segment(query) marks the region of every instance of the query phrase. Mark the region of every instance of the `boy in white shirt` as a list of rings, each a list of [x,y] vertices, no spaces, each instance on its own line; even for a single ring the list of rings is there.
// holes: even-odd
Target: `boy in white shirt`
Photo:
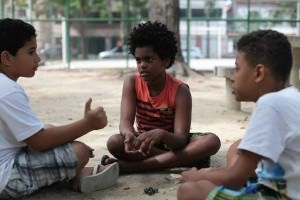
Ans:
[[[50,185],[56,182],[72,180],[72,184],[73,188],[82,192],[90,192],[108,187],[117,181],[119,173],[119,168],[117,164],[102,168],[95,166],[95,169],[84,167],[87,163],[90,157],[93,157],[93,149],[82,143],[73,140],[91,131],[103,128],[107,125],[107,120],[105,112],[101,106],[91,110],[91,98],[86,102],[84,116],[82,119],[67,125],[57,127],[51,126],[46,128],[43,124],[32,111],[29,105],[28,98],[24,90],[17,82],[18,78],[23,77],[33,77],[38,67],[40,59],[36,52],[37,47],[36,40],[36,33],[33,26],[20,20],[7,18],[0,20],[0,134],[0,199],[13,198],[20,198],[36,191],[43,187]]]
[[[288,80],[292,65],[292,55],[290,43],[284,35],[275,31],[269,30],[261,30],[244,35],[237,44],[236,69],[235,73],[232,78],[233,86],[233,91],[238,101],[249,101],[256,102],[247,130],[237,149],[238,153],[237,157],[225,168],[212,168],[202,169],[198,171],[194,169],[183,173],[182,176],[184,183],[179,187],[177,195],[179,200],[222,199],[300,199],[300,93],[295,87],[286,85]],[[257,177],[257,182],[245,186],[248,179],[253,175],[255,170]]]

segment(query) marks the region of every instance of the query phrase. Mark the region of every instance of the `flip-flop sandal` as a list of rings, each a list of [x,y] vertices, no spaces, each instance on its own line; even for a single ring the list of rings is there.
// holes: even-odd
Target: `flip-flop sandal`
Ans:
[[[107,188],[115,184],[119,176],[119,165],[117,162],[105,166],[107,167],[102,171],[97,173],[98,169],[98,165],[94,167],[92,174],[93,175],[86,176],[82,176],[80,179],[80,191],[83,193],[88,193]]]
[[[101,159],[101,165],[106,166],[104,165],[108,165],[108,163],[106,163],[107,159],[111,158],[107,155],[103,155]]]

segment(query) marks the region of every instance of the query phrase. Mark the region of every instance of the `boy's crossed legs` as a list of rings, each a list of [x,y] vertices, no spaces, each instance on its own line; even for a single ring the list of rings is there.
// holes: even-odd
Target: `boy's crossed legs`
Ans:
[[[134,153],[130,154],[125,152],[124,141],[124,137],[118,134],[111,136],[107,142],[107,147],[111,154],[119,160],[112,158],[108,158],[104,164],[109,164],[113,162],[118,162],[120,167],[120,174],[132,173],[176,167],[186,167],[193,166],[197,162],[216,153],[220,147],[220,141],[218,137],[214,134],[209,133],[202,136],[195,137],[191,138],[191,141],[187,144],[185,148],[179,150],[173,151],[165,151],[158,148],[153,148],[148,156],[144,156],[139,153]]]
[[[26,147],[17,154],[10,179],[6,187],[0,195],[1,200],[9,197],[18,198],[29,195],[43,187],[51,185],[58,182],[71,181],[70,185],[75,191],[89,192],[108,187],[115,183],[118,177],[119,173],[118,165],[112,165],[108,166],[104,169],[96,165],[97,170],[97,174],[92,174],[93,168],[84,166],[89,162],[89,158],[93,156],[92,149],[83,143],[75,141],[68,144],[63,145],[44,152],[38,152]]]

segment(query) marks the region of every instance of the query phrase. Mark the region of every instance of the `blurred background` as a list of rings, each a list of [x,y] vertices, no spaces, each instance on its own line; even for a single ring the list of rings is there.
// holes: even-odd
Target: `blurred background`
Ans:
[[[296,0],[170,0],[166,1],[156,0],[1,0],[0,7],[1,18],[9,17],[22,19],[34,25],[38,34],[38,50],[44,65],[56,63],[65,63],[68,67],[71,62],[88,60],[121,59],[129,60],[132,58],[128,53],[126,42],[128,34],[137,23],[146,21],[153,15],[159,15],[154,18],[159,19],[160,15],[169,15],[168,10],[177,16],[174,20],[171,14],[169,19],[178,24],[178,29],[172,29],[178,32],[180,43],[180,53],[184,61],[189,64],[190,60],[205,59],[233,58],[235,53],[235,44],[241,35],[250,31],[267,28],[277,30],[288,35],[299,35],[300,1]]]

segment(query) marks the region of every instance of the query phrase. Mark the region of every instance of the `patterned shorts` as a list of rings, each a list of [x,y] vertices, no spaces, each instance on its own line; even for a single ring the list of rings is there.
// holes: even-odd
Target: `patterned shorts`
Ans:
[[[208,135],[211,133],[201,132],[190,132],[188,137],[189,142],[193,139],[197,137],[202,136]],[[156,144],[155,146],[160,149],[164,151],[170,151],[173,149],[171,149],[164,144]]]
[[[210,166],[210,156],[208,156],[204,158],[197,161],[190,165],[186,165],[182,167],[195,167],[199,169],[202,168],[206,168]],[[203,132],[190,132],[189,135],[189,142],[193,139],[199,137],[208,135],[211,133]],[[156,147],[160,149],[161,150],[166,151],[170,151],[173,149],[171,149],[164,144],[156,144]]]
[[[244,189],[238,191],[227,189],[221,186],[216,188],[212,191],[211,191],[206,199],[207,200],[289,200],[289,198],[263,185],[257,185],[255,190],[251,192],[246,192],[246,194]]]
[[[71,145],[72,144],[66,144],[50,150],[42,152],[35,151],[28,147],[23,148],[15,157],[15,162],[13,166],[12,173],[8,183],[0,195],[0,199],[4,199],[13,198],[17,199],[30,194],[34,192],[43,187],[48,186],[54,183],[64,181],[68,181],[74,178],[76,174],[77,158]]]

